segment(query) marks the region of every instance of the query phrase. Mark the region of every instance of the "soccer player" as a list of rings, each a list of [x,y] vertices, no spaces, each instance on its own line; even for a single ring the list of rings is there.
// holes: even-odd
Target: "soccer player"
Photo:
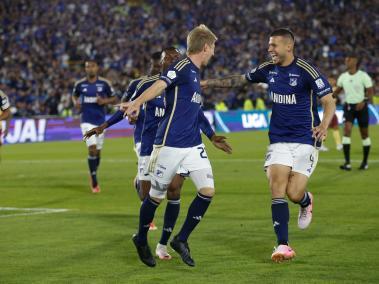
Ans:
[[[265,62],[244,75],[235,75],[227,78],[202,81],[202,87],[218,87],[225,88],[238,87],[249,83],[258,83],[262,82],[268,84],[268,90],[273,102],[272,113],[269,130],[269,145],[264,166],[266,171],[272,198],[272,220],[277,239],[277,245],[271,257],[274,262],[292,259],[295,255],[294,250],[288,245],[288,233],[289,211],[286,195],[291,201],[300,205],[298,220],[298,225],[302,230],[309,226],[312,216],[313,198],[311,193],[306,190],[308,180],[316,167],[318,156],[317,148],[326,137],[328,126],[335,111],[335,105],[332,95],[332,89],[324,76],[313,66],[303,59],[294,56],[295,41],[293,33],[288,29],[281,28],[274,31],[270,34],[268,48],[272,61]],[[317,96],[321,101],[324,108],[324,119],[320,122],[317,109]]]
[[[372,97],[374,92],[372,80],[367,73],[359,69],[359,59],[357,55],[352,53],[346,57],[345,62],[348,70],[340,75],[337,81],[337,87],[333,94],[336,97],[343,89],[346,97],[346,101],[344,107],[344,135],[342,140],[345,163],[339,167],[341,170],[351,171],[350,157],[351,131],[355,120],[357,118],[361,136],[363,148],[363,159],[359,169],[364,170],[368,170],[368,159],[371,143],[368,130],[369,122],[369,118],[368,103],[372,103]]]
[[[10,106],[9,100],[7,96],[4,92],[0,90],[0,148],[2,145],[2,139],[5,139],[7,135],[9,130],[9,126],[11,117]],[[4,119],[6,123],[5,125],[5,129],[3,131],[2,126],[2,122]]]
[[[142,202],[147,197],[151,186],[150,180],[150,176],[148,172],[148,167],[151,153],[153,149],[154,140],[157,132],[158,126],[161,121],[165,111],[164,97],[163,94],[150,101],[145,102],[142,108],[144,115],[141,138],[141,150],[138,162],[139,171],[138,180],[140,181],[139,196]],[[168,200],[164,217],[164,223],[161,238],[156,248],[156,255],[163,260],[172,259],[167,249],[167,244],[176,222],[179,213],[180,205],[180,193],[184,180],[188,175],[188,171],[181,167],[177,172],[167,191],[167,200]],[[204,134],[208,137],[215,147],[231,154],[231,148],[225,140],[225,137],[216,135],[204,114],[203,111],[199,111],[199,116],[198,116],[200,128]],[[162,50],[162,71],[167,70],[170,65],[179,58],[180,54],[175,47],[169,47]],[[144,78],[135,91],[135,96],[138,97],[156,81],[159,79],[159,76],[155,75]],[[86,138],[99,133],[103,130],[100,126],[86,133],[84,136]],[[152,230],[151,222],[149,230]]]
[[[108,128],[124,119],[124,111],[119,110],[110,117],[110,118],[99,126],[91,129],[84,134],[84,139],[87,139],[95,134],[98,136],[102,134],[106,128]],[[137,161],[139,158],[140,151],[141,145],[141,134],[143,125],[144,117],[144,111],[141,111],[138,117],[133,120],[129,122],[134,124],[134,150],[137,156]],[[126,102],[135,99],[140,95],[135,92],[137,88],[143,80],[147,78],[148,76],[143,76],[130,82],[128,87],[121,100],[122,102]],[[152,76],[159,74],[161,69],[161,52],[156,52],[151,55],[150,65],[149,76]],[[139,189],[138,171],[137,169],[137,174],[134,180],[134,185],[138,193]],[[151,229],[154,230],[157,229],[153,223]]]
[[[72,98],[74,105],[81,113],[81,129],[83,134],[84,134],[91,129],[102,124],[105,119],[105,106],[109,104],[114,104],[117,100],[110,82],[105,78],[98,76],[99,70],[99,66],[96,60],[90,59],[85,61],[85,67],[86,77],[76,82],[73,91]],[[91,188],[93,193],[100,193],[100,187],[97,178],[97,172],[100,162],[100,154],[104,140],[104,134],[92,137],[86,140],[86,144],[88,148],[88,163],[91,180]]]
[[[212,168],[201,140],[198,115],[201,107],[200,68],[205,67],[213,55],[217,38],[205,25],[201,25],[191,30],[187,37],[187,57],[171,65],[169,69],[162,74],[158,80],[137,99],[130,103],[125,104],[125,109],[128,116],[137,116],[141,105],[158,96],[164,91],[166,92],[166,109],[164,117],[159,125],[149,166],[151,177],[151,188],[148,196],[144,201],[141,207],[138,233],[133,236],[133,241],[137,249],[138,254],[142,262],[149,266],[155,266],[156,263],[147,241],[149,223],[153,220],[156,209],[164,198],[168,187],[180,166],[189,171],[189,176],[193,181],[198,191],[197,195],[190,206],[186,219],[179,233],[173,239],[170,244],[175,251],[179,253],[183,261],[190,266],[194,267],[195,263],[191,256],[187,240],[204,215],[208,208],[215,192]]]

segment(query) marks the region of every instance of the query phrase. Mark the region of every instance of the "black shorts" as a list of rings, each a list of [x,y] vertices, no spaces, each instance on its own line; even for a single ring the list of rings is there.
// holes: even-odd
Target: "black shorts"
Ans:
[[[363,109],[359,111],[355,110],[357,104],[349,104],[345,103],[344,108],[344,121],[354,123],[354,120],[357,119],[359,127],[363,128],[367,128],[369,124],[369,114],[367,102],[365,105]]]

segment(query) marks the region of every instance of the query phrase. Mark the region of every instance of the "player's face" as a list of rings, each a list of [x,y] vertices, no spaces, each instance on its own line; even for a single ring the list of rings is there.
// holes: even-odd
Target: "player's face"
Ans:
[[[215,50],[215,43],[214,43],[211,45],[205,44],[204,49],[204,60],[202,66],[206,66],[209,62],[212,57],[214,56]]]
[[[97,76],[99,68],[99,67],[97,63],[91,61],[87,61],[86,63],[85,61],[85,71],[88,77],[93,77]]]
[[[162,68],[163,70],[167,70],[170,65],[174,62],[180,58],[180,53],[176,51],[166,51],[168,52],[163,51],[162,53],[161,62]]]
[[[290,41],[285,38],[281,36],[273,36],[269,38],[268,51],[274,64],[276,64],[281,65],[286,59],[291,49]]]
[[[346,57],[345,60],[345,65],[349,68],[355,68],[357,65],[357,58],[353,57]]]
[[[158,60],[154,60],[152,59],[150,63],[151,63],[151,67],[150,71],[151,75],[158,74],[160,72],[161,68],[161,61],[157,59]]]

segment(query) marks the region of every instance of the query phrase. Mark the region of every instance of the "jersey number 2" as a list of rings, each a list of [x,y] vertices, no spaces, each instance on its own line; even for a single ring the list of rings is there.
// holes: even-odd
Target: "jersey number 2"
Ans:
[[[200,157],[205,159],[208,158],[206,154],[205,149],[204,147],[198,147],[196,148],[200,150]]]

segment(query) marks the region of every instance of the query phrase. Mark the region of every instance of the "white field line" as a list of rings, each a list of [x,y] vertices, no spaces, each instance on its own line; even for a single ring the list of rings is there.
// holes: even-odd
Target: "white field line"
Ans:
[[[65,164],[85,162],[85,159],[63,159],[61,160],[9,160],[3,161],[3,164]],[[228,159],[212,159],[211,157],[210,162],[221,163],[263,163],[265,159],[242,159],[238,158],[236,159],[232,158]],[[135,163],[138,161],[135,159],[108,159],[102,158],[101,162],[110,163]],[[319,158],[319,163],[336,163],[345,161],[341,158],[335,159],[327,159]],[[369,159],[368,163],[379,163],[379,159]],[[360,160],[351,160],[351,162],[356,163],[362,162]]]
[[[27,216],[32,215],[45,214],[58,213],[70,211],[70,209],[60,209],[40,208],[24,208],[6,207],[0,207],[0,211],[28,211],[24,213],[19,213],[3,215],[0,215],[0,218],[4,218],[18,216]]]

